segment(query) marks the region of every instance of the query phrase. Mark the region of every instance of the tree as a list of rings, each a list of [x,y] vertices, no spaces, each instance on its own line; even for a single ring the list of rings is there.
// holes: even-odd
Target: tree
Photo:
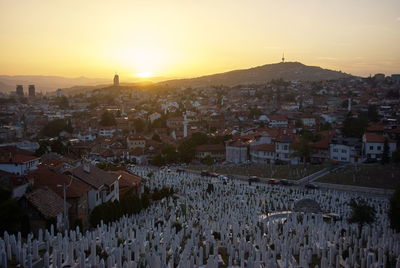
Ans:
[[[214,159],[209,155],[208,155],[202,159],[202,162],[207,165],[210,166],[214,163]]]
[[[135,131],[135,133],[139,133],[143,131],[145,127],[145,123],[142,119],[138,118],[137,118],[133,120],[133,124]]]
[[[165,128],[166,126],[166,118],[163,114],[161,117],[153,121],[153,122],[150,126],[151,129],[158,128]]]
[[[391,228],[395,229],[398,232],[400,232],[400,187],[398,187],[395,191],[390,199],[390,205],[388,214],[390,222]]]
[[[157,166],[161,166],[165,165],[165,161],[161,154],[162,153],[160,153],[156,155],[151,159],[150,163],[153,165]]]
[[[400,163],[400,151],[399,149],[397,150],[394,152],[393,151],[392,158],[393,162],[396,163]]]
[[[202,133],[193,133],[190,138],[181,143],[178,149],[179,154],[181,162],[182,161],[188,163],[194,159],[195,155],[195,147],[198,145],[206,144],[209,140],[208,136],[206,134]]]
[[[12,191],[10,189],[0,186],[0,203],[4,202],[12,197]]]
[[[64,141],[59,137],[59,138],[51,140],[45,140],[39,141],[39,148],[36,150],[35,155],[40,156],[46,153],[50,152],[54,152],[60,154],[64,154],[68,152],[70,145],[71,144]]]
[[[68,109],[69,107],[69,102],[67,97],[65,96],[61,96],[63,97],[58,97],[55,99],[55,103],[58,105],[60,109]]]
[[[377,105],[369,105],[368,107],[368,111],[367,116],[368,120],[374,122],[378,122],[380,118],[380,117],[378,113]]]
[[[320,131],[330,130],[332,129],[332,125],[328,122],[324,122],[326,123],[321,124],[320,129]]]
[[[155,133],[152,137],[152,140],[156,141],[161,142],[161,139],[159,135]]]
[[[55,137],[59,135],[59,133],[63,131],[72,132],[72,126],[67,123],[64,119],[57,119],[52,121],[51,121],[46,124],[41,131],[41,135],[44,136],[51,137]]]
[[[20,231],[23,226],[24,220],[26,219],[26,215],[19,205],[15,199],[12,199],[12,191],[6,188],[0,187],[0,233],[4,233],[6,231],[9,233],[16,233]],[[23,230],[22,229],[23,233],[29,232],[29,230]]]
[[[350,218],[348,220],[349,223],[357,223],[359,226],[361,232],[361,230],[363,225],[367,224],[371,224],[375,221],[376,211],[374,207],[369,205],[368,204],[365,200],[359,200],[358,203],[355,199],[351,199],[349,205],[352,209]]]
[[[165,146],[164,146],[161,152],[162,155],[166,163],[173,163],[178,162],[179,158],[179,155],[176,149],[173,145],[167,145]]]
[[[343,123],[343,134],[347,137],[361,138],[367,128],[368,124],[367,120],[363,118],[354,118],[349,115],[347,117]]]
[[[309,140],[304,138],[301,138],[301,139],[293,143],[293,149],[294,151],[291,156],[300,157],[302,162],[309,162],[310,160],[311,154],[312,152],[311,147],[309,143]]]
[[[112,126],[116,125],[116,121],[113,113],[109,112],[110,111],[105,111],[102,115],[99,124],[102,126]]]
[[[258,119],[259,117],[262,113],[263,112],[256,107],[252,107],[251,109],[250,107],[249,116],[250,118],[254,119]]]
[[[383,149],[382,157],[381,162],[383,165],[389,163],[390,159],[390,158],[389,154],[390,150],[388,142],[388,140],[389,139],[385,138]]]

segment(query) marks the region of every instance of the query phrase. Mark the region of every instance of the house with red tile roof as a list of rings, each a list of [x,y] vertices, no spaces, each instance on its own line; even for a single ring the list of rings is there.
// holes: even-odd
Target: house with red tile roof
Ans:
[[[199,160],[203,159],[208,156],[212,158],[216,161],[221,161],[225,160],[225,146],[222,144],[204,144],[202,145],[196,146],[195,151],[195,158]]]
[[[319,134],[322,136],[321,140],[311,143],[310,145],[312,149],[311,158],[311,162],[314,163],[322,163],[330,159],[330,145],[332,138],[334,135],[333,131],[328,131],[324,132],[320,132],[323,134]]]
[[[55,227],[60,230],[62,228],[63,220],[63,216],[64,206],[63,199],[47,187],[42,187],[44,188],[39,188],[27,194],[18,201],[21,206],[27,213],[29,221],[30,231],[36,234],[40,229],[44,229],[48,228],[50,224],[55,224]]]
[[[88,163],[85,163],[77,167],[71,168],[63,173],[91,187],[88,194],[88,206],[89,210],[91,210],[98,205],[110,201],[119,200],[119,175],[109,173]]]
[[[127,145],[128,149],[141,148],[145,148],[146,146],[146,139],[144,136],[135,134],[137,135],[129,135],[127,138]]]
[[[256,145],[253,145],[249,147],[250,153],[250,160],[254,163],[268,163],[266,164],[274,163],[275,155],[275,145],[273,144],[260,144]]]
[[[288,118],[286,116],[282,115],[267,115],[267,120],[269,124],[270,127],[287,127],[288,125]]]
[[[118,170],[116,171],[111,171],[109,172],[115,174],[120,177],[119,182],[119,194],[122,198],[125,194],[129,193],[140,194],[141,192],[141,187],[144,179],[138,176],[127,172],[123,170]]]
[[[82,221],[85,226],[88,222],[88,197],[90,188],[91,187],[71,177],[60,172],[54,167],[47,165],[40,165],[37,170],[33,171],[28,174],[28,178],[32,184],[33,189],[39,189],[47,186],[50,189],[63,199],[64,194],[62,185],[66,184],[66,198],[67,202],[70,206],[68,210],[69,222],[73,225],[78,219]]]
[[[363,156],[368,159],[372,159],[379,160],[383,157],[382,156],[384,149],[384,144],[386,139],[387,139],[389,148],[389,157],[391,157],[394,151],[395,152],[397,148],[397,146],[396,141],[379,134],[366,132],[363,136],[362,139]]]
[[[39,163],[40,157],[34,156],[31,152],[19,149],[15,147],[11,146],[0,147],[0,170],[19,175],[25,175],[30,171],[36,169]]]

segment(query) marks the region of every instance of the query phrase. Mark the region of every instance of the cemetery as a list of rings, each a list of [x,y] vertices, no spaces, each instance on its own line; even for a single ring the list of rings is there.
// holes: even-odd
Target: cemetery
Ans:
[[[334,191],[309,190],[300,188],[280,186],[231,180],[223,182],[217,178],[205,177],[196,174],[168,172],[148,167],[132,167],[132,172],[146,179],[146,186],[153,190],[165,187],[174,188],[174,196],[157,201],[147,208],[132,216],[124,216],[118,220],[107,224],[102,222],[95,228],[85,231],[79,229],[57,232],[53,227],[48,230],[42,230],[25,238],[21,234],[13,235],[5,233],[0,236],[0,267],[70,267],[83,268],[90,267],[109,268],[114,267],[131,268],[142,267],[169,268],[178,267],[182,268],[201,267],[209,268],[226,267],[270,267],[274,268],[295,267],[316,267],[321,268],[358,267],[363,268],[392,267],[400,268],[400,234],[390,228],[387,213],[389,206],[388,200],[376,197],[370,198],[360,197],[353,193]],[[350,202],[361,198],[376,210],[376,220],[371,224],[351,224],[347,221],[351,213]],[[341,216],[337,218],[326,218],[328,213]]]

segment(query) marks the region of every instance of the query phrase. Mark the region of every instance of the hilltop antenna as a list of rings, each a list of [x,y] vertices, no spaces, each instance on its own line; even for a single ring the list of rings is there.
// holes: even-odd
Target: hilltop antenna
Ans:
[[[283,52],[282,59],[282,63],[286,62],[285,61],[284,53]]]

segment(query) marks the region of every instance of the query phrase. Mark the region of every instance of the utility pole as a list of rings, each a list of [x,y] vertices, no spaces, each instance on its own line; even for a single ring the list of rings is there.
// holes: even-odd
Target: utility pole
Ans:
[[[70,182],[68,185],[64,182],[62,185],[58,184],[57,187],[63,187],[63,204],[64,210],[63,214],[64,218],[63,228],[64,232],[65,230],[69,230],[68,212],[67,210],[66,193],[66,189],[71,185],[72,181],[72,178]]]

